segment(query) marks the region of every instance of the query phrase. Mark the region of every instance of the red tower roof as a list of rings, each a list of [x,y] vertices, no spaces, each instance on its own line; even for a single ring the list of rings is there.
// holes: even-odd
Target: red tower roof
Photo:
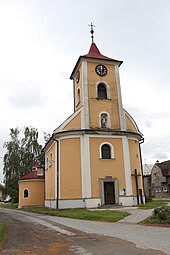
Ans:
[[[113,60],[113,59],[108,57],[101,54],[95,43],[92,43],[90,48],[88,54],[84,55],[84,57],[96,58],[108,60]]]
[[[90,58],[104,60],[113,61],[118,63],[118,67],[119,66],[124,62],[122,61],[110,58],[101,54],[99,50],[94,42],[92,42],[89,50],[88,54],[80,56],[74,68],[70,77],[70,79],[73,79],[73,75],[82,58]]]

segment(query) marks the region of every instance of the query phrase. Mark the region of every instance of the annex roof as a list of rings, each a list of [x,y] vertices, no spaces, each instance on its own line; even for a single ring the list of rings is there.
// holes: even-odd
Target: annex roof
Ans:
[[[39,175],[38,176],[37,171],[32,171],[24,175],[20,178],[20,180],[33,179],[44,179],[44,173],[43,175]]]

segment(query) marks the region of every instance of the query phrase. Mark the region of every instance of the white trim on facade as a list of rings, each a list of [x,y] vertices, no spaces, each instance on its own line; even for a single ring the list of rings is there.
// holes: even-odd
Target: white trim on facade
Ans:
[[[44,203],[45,207],[56,209],[56,200],[47,200],[45,199]]]
[[[103,111],[99,113],[99,126],[101,129],[101,115],[103,114],[107,114],[108,120],[107,118],[108,123],[107,121],[107,127],[105,128],[110,128],[111,127],[110,120],[110,114],[108,112],[104,111]]]
[[[65,120],[59,127],[54,130],[54,134],[63,130],[66,125],[67,127],[67,123],[68,124],[80,113],[82,109],[81,108],[79,109],[75,112],[69,117],[67,117],[69,118]]]
[[[137,124],[131,115],[124,109],[123,110],[126,117],[127,115],[127,117],[133,124],[136,129],[136,131],[140,133],[141,135],[141,133],[137,125]]]
[[[24,190],[23,188],[23,199],[29,199],[30,198],[29,193],[30,195],[29,189],[25,188]],[[24,193],[26,189],[28,193],[28,197],[27,195],[26,198]]]
[[[104,142],[100,144],[99,151],[100,159],[102,159],[102,153],[101,149],[104,144],[106,144],[110,146],[111,152],[111,159],[114,159],[114,149],[112,144],[108,142]],[[108,159],[107,158],[107,160],[108,160]]]
[[[85,199],[85,207],[88,208],[96,208],[101,206],[101,199],[99,198],[92,198],[88,199]]]
[[[115,204],[119,204],[119,199],[118,184],[118,180],[117,176],[116,178],[112,178],[112,177],[110,178],[100,178],[100,189],[101,201],[101,205],[105,205],[105,194],[104,183],[109,182],[113,182],[114,184],[114,192],[115,200]]]
[[[126,194],[127,196],[131,196],[132,194],[132,184],[131,173],[130,158],[129,147],[128,138],[126,137],[122,137],[122,144],[123,150],[124,166],[125,179],[126,185]]]
[[[137,205],[137,197],[131,196],[123,196],[121,197],[120,195],[119,200],[119,204],[125,206],[133,206]]]
[[[55,194],[55,198],[57,198],[57,159],[58,161],[57,156],[57,143],[55,140],[55,160],[54,164],[55,162],[54,169],[54,174],[55,178],[54,183],[55,181],[55,188],[54,186],[55,190],[54,192]]]
[[[87,134],[85,135],[89,138],[113,138],[111,139],[115,138],[118,139],[122,139],[122,136],[111,135],[107,135],[101,134],[103,135],[98,135],[94,134],[96,135],[90,134],[91,135]],[[83,135],[82,134],[78,135],[77,134],[73,135],[75,134],[72,135],[64,136],[60,138],[60,140],[72,138],[79,138]],[[136,141],[138,141],[137,138]],[[135,141],[135,138],[134,139]]]
[[[61,169],[61,165],[60,152],[60,140],[62,139],[58,139],[58,147],[59,151],[58,156],[58,164],[59,168],[58,173],[58,184],[59,186],[58,191],[59,189],[58,199],[62,198],[61,197],[61,187],[60,189],[61,184],[60,186],[61,182],[60,177],[61,177],[60,173]]]
[[[85,198],[90,198],[91,196],[91,178],[90,161],[90,155],[89,138],[85,135],[83,136],[81,136],[81,159],[82,183],[82,197]]]
[[[110,99],[110,88],[107,82],[103,81],[100,81],[96,83],[96,98],[98,98],[98,85],[101,84],[105,85],[107,93],[107,99],[103,99],[105,100]]]
[[[81,128],[84,129],[88,129],[89,127],[89,105],[87,104],[89,104],[88,100],[89,102],[88,93],[88,78],[87,65],[87,61],[83,61],[82,64],[82,93],[83,103],[83,107],[81,113]]]
[[[63,209],[80,208],[96,208],[100,206],[101,204],[101,199],[99,198],[90,198],[88,199],[65,199],[59,200],[59,209]],[[45,207],[52,208],[56,209],[56,200],[45,200]]]
[[[118,66],[115,66],[115,70],[116,84],[117,88],[118,100],[119,114],[120,122],[121,130],[126,130],[126,126],[125,115],[123,110],[122,99],[120,84],[119,71],[119,70]]]

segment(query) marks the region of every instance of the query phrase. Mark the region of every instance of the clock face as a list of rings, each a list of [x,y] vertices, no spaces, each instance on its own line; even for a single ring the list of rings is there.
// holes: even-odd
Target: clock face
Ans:
[[[101,76],[105,76],[107,73],[107,69],[104,65],[100,64],[98,65],[97,65],[95,69],[97,74]]]
[[[76,74],[76,82],[78,83],[80,79],[80,72],[79,70]]]

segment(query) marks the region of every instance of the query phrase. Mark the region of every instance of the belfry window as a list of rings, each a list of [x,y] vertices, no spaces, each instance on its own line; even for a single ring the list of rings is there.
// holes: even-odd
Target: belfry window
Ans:
[[[24,198],[28,198],[29,193],[28,190],[29,189],[24,189]]]
[[[107,99],[107,90],[105,84],[101,83],[100,83],[97,88],[97,95],[98,99]]]
[[[80,102],[80,88],[78,88],[77,93],[77,104],[81,103]]]
[[[101,148],[101,155],[102,159],[111,159],[111,149],[109,145],[107,144],[103,144]]]

